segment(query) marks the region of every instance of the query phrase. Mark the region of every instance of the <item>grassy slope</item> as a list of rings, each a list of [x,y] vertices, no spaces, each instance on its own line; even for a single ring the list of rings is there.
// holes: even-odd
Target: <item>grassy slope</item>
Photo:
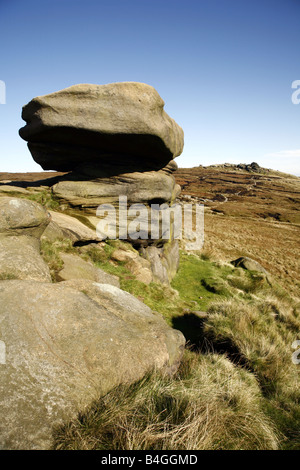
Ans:
[[[199,168],[179,169],[175,174],[176,180],[182,187],[182,195],[191,195],[205,200],[205,249],[214,253],[218,259],[228,260],[237,258],[242,255],[252,257],[258,261],[285,286],[296,294],[300,292],[300,271],[299,267],[300,249],[300,178],[293,176],[271,171],[263,173],[251,173],[230,168]]]
[[[107,244],[102,250],[91,250],[82,256],[111,273],[119,275],[122,287],[162,314],[170,324],[184,332],[189,344],[178,373],[172,378],[155,373],[130,387],[123,386],[103,397],[75,421],[57,431],[54,448],[117,449],[266,449],[282,448],[300,449],[299,365],[292,363],[292,343],[299,338],[299,300],[295,296],[299,291],[299,228],[298,223],[299,179],[279,174],[251,175],[231,171],[199,169],[199,174],[187,172],[184,176],[183,192],[210,199],[206,204],[205,227],[205,251],[215,256],[181,254],[180,269],[171,286],[179,292],[154,284],[147,286],[137,281],[123,263],[110,263],[110,256],[115,247],[114,243]],[[261,275],[231,267],[226,261],[246,254],[260,261],[273,275],[272,287]],[[52,244],[43,241],[42,251],[51,268],[54,281],[56,272],[61,266],[59,251],[80,252],[66,241]],[[32,197],[46,206],[55,209],[57,205],[46,192]],[[225,194],[229,201],[221,203],[217,194]],[[199,315],[198,309],[207,312]],[[286,288],[279,287],[278,281]]]
[[[300,448],[299,366],[292,363],[292,343],[296,340],[300,327],[299,303],[275,282],[271,285],[264,275],[234,267],[230,264],[214,261],[203,254],[193,255],[181,252],[180,268],[172,283],[172,290],[154,283],[146,285],[136,280],[123,263],[111,262],[110,258],[114,249],[127,246],[121,242],[109,242],[101,251],[93,248],[81,254],[78,248],[72,247],[65,241],[52,244],[43,241],[43,253],[49,264],[55,269],[59,269],[59,251],[74,251],[106,271],[120,276],[121,287],[142,300],[154,310],[162,314],[172,326],[181,330],[188,340],[188,346],[179,372],[172,378],[155,373],[135,385],[122,387],[109,393],[77,420],[57,430],[54,448],[113,449],[247,449]]]

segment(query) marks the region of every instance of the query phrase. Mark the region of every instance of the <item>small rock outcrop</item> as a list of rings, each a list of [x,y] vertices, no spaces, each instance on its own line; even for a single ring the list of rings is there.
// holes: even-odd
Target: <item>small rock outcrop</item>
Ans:
[[[132,82],[123,82],[104,85],[76,85],[51,94],[35,98],[23,108],[22,117],[27,123],[19,132],[21,137],[27,141],[34,160],[47,170],[70,171],[67,175],[61,177],[52,187],[53,196],[59,202],[62,209],[69,209],[85,216],[89,224],[96,228],[99,220],[96,215],[97,208],[102,204],[109,204],[115,208],[117,224],[119,219],[119,196],[126,196],[128,207],[134,204],[144,204],[148,211],[148,226],[150,226],[150,208],[152,204],[172,204],[180,193],[180,187],[176,184],[173,172],[178,168],[174,160],[183,150],[183,130],[164,111],[164,102],[155,89],[147,84]],[[177,261],[170,264],[162,249],[156,254],[162,259],[168,273],[172,273]],[[133,241],[135,246],[157,245],[157,241],[153,242],[149,232],[146,238]],[[160,234],[159,246],[167,242],[173,244],[176,253],[177,241],[166,239]],[[158,275],[154,274],[155,279],[170,279],[167,274]],[[56,230],[53,224],[48,230],[49,236]],[[157,261],[155,271],[163,271],[164,267],[157,268]],[[132,240],[128,234],[128,242]]]
[[[113,285],[120,288],[120,283],[118,277],[107,273],[101,269],[96,267],[91,263],[84,260],[79,256],[74,254],[66,253],[61,253],[60,256],[64,264],[62,269],[58,272],[57,277],[57,281],[65,281],[73,279],[85,279],[93,281],[100,283],[104,283]]]
[[[49,224],[43,233],[42,238],[48,239],[50,241],[57,239],[61,239],[68,238],[74,242],[88,242],[99,241],[99,236],[98,238],[95,231],[85,225],[77,219],[66,214],[49,210],[52,219]]]

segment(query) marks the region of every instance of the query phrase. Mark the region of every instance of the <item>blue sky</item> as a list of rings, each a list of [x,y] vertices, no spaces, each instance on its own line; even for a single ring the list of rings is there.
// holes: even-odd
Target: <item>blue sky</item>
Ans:
[[[164,100],[166,112],[181,125],[185,133],[185,147],[182,155],[175,160],[181,168],[218,163],[250,163],[254,160],[263,166],[300,175],[300,104],[292,104],[292,82],[300,79],[300,0],[106,0],[41,0],[0,0],[0,80],[6,84],[6,104],[0,104],[0,171],[41,171],[40,166],[33,161],[25,143],[18,135],[18,131],[24,124],[21,118],[21,107],[36,96],[53,92],[77,83],[91,83],[102,84],[121,81],[140,81],[154,86]]]

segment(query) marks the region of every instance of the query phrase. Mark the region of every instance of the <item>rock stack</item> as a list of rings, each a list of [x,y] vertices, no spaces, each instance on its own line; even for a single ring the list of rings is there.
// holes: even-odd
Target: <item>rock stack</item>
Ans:
[[[75,210],[88,217],[89,223],[96,227],[99,221],[96,215],[97,207],[102,204],[110,204],[118,210],[119,204],[119,196],[126,196],[128,206],[139,202],[150,208],[151,204],[172,203],[181,192],[172,174],[177,168],[174,158],[182,153],[183,147],[183,131],[164,111],[164,102],[154,88],[146,84],[133,82],[124,82],[105,85],[92,85],[86,84],[76,85],[48,95],[35,98],[23,108],[22,117],[26,122],[26,126],[20,129],[20,136],[27,141],[29,149],[35,161],[45,169],[69,172],[52,187],[53,196],[60,202],[62,208]],[[154,245],[149,236],[143,243],[144,256],[148,245]],[[161,251],[158,257],[163,260],[164,256]],[[163,272],[155,267],[154,272]],[[166,268],[168,272],[168,263],[165,259]],[[151,259],[158,258],[152,254]]]

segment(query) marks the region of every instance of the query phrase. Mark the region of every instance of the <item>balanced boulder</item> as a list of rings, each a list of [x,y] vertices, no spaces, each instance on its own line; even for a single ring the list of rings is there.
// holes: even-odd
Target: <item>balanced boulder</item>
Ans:
[[[51,94],[35,98],[23,108],[22,117],[28,124],[20,130],[20,136],[29,142],[29,147],[35,161],[47,170],[70,171],[83,161],[89,159],[98,163],[109,160],[109,155],[113,154],[119,162],[132,160],[138,163],[149,158],[152,164],[163,166],[173,158],[181,154],[183,147],[183,131],[164,111],[164,102],[154,88],[146,84],[134,82],[123,82],[103,85],[79,84]],[[91,149],[90,155],[87,149]]]
[[[95,400],[120,383],[129,383],[139,379],[152,369],[164,369],[171,372],[178,366],[185,342],[182,334],[168,326],[162,318],[153,314],[150,308],[132,296],[114,286],[81,280],[68,281],[74,287],[69,287],[67,283],[54,284],[29,281],[0,281],[0,344],[5,345],[6,355],[1,364],[0,399],[1,403],[0,418],[0,449],[46,449],[51,447],[53,428],[75,417]]]

